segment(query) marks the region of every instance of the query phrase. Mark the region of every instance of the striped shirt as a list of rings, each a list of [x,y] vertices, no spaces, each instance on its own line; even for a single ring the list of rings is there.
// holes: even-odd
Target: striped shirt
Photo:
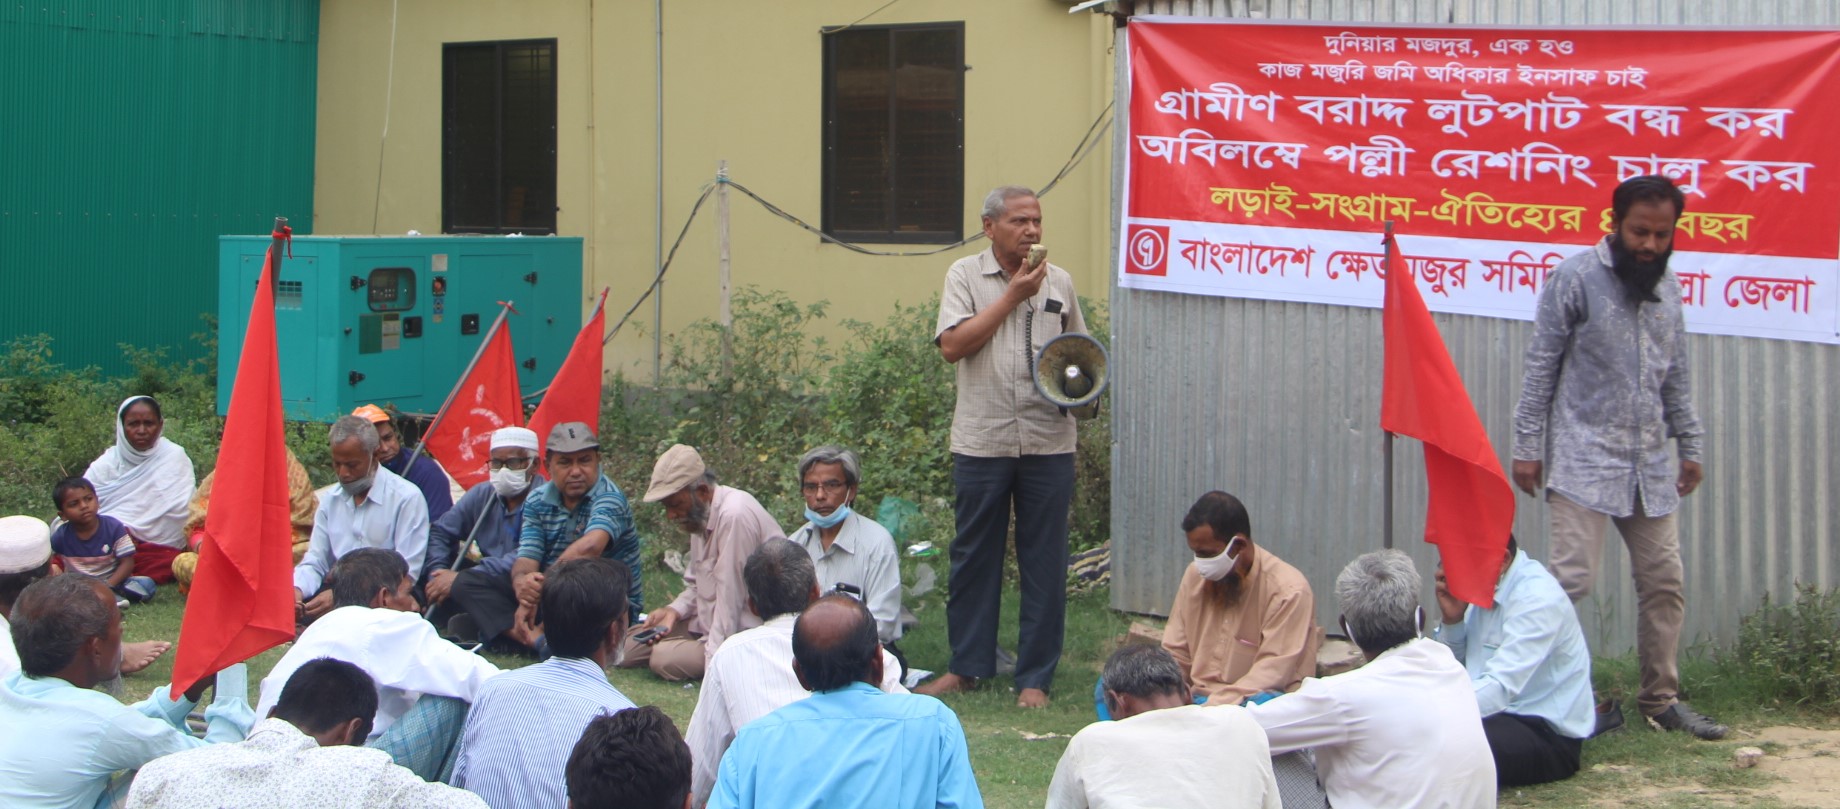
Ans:
[[[552,481],[539,485],[526,499],[522,508],[522,520],[517,557],[535,560],[545,569],[557,562],[570,545],[587,532],[596,529],[605,530],[611,538],[601,556],[625,564],[631,577],[629,592],[629,620],[636,624],[643,609],[643,592],[640,559],[641,540],[635,529],[628,500],[621,490],[603,474],[572,510],[563,508],[560,491]]]
[[[549,809],[568,805],[564,773],[568,758],[589,722],[597,716],[636,707],[633,703],[610,684],[601,668],[590,659],[554,657],[546,661],[505,673],[486,682],[468,714],[451,783],[483,798],[492,809],[515,809],[522,807]]]

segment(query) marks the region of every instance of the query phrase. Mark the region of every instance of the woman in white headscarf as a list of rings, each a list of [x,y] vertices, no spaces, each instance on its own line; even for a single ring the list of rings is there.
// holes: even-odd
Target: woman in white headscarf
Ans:
[[[171,559],[186,548],[184,528],[196,483],[193,463],[182,447],[162,437],[163,417],[158,403],[150,396],[131,396],[120,404],[115,425],[116,443],[92,463],[84,475],[96,489],[101,513],[118,519],[134,533],[136,548],[135,574],[148,576],[161,583],[172,582]]]

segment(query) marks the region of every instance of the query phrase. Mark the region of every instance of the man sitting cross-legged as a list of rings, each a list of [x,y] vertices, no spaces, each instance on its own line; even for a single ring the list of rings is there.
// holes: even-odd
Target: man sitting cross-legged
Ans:
[[[964,732],[954,712],[933,697],[911,694],[888,694],[878,689],[885,665],[873,615],[858,599],[838,593],[815,601],[796,620],[793,631],[794,669],[801,683],[813,692],[809,698],[789,704],[743,727],[720,764],[717,784],[708,806],[801,809],[838,805],[869,805],[891,809],[928,809],[945,806],[978,809],[984,805],[969,760]]]
[[[483,686],[468,716],[452,783],[480,795],[495,809],[559,807],[565,800],[563,770],[583,728],[596,716],[630,709],[635,705],[607,681],[606,668],[617,663],[628,623],[627,583],[632,577],[622,563],[597,556],[560,561],[546,573],[537,614],[553,656],[542,662],[502,674]]]
[[[92,688],[115,675],[120,666],[122,624],[114,593],[103,580],[75,573],[66,573],[29,584],[14,603],[9,622],[22,669],[0,681],[0,806],[16,809],[108,806],[126,792],[133,771],[160,756],[209,744],[241,741],[254,719],[246,701],[245,671],[241,663],[198,682],[177,699],[162,685],[148,699],[130,707]],[[187,732],[186,717],[214,682],[219,688],[205,715],[208,730],[202,740]]]
[[[394,762],[384,751],[362,747],[377,709],[376,683],[361,668],[344,661],[321,657],[300,667],[289,679],[269,717],[254,726],[244,742],[185,751],[161,758],[141,769],[128,796],[128,809],[185,809],[208,806],[286,806],[295,809],[367,809],[380,806],[401,809],[483,809],[487,805],[476,796],[453,787],[428,783]]]
[[[258,714],[265,715],[276,705],[285,684],[298,668],[323,656],[355,663],[378,684],[379,703],[368,744],[389,752],[396,761],[427,780],[437,780],[452,763],[467,705],[476,698],[482,684],[499,672],[494,665],[444,639],[418,614],[408,564],[394,551],[364,547],[341,556],[334,569],[333,609],[305,630],[262,682]]]
[[[1489,610],[1466,604],[1451,596],[1440,569],[1435,590],[1443,622],[1435,637],[1449,648],[1469,673],[1501,786],[1519,786],[1550,782],[1570,777],[1580,768],[1583,739],[1591,736],[1597,721],[1593,706],[1590,655],[1574,608],[1563,587],[1547,569],[1521,551],[1511,535],[1495,588],[1495,604]]]
[[[763,625],[732,635],[711,659],[687,733],[694,764],[693,791],[697,805],[707,801],[716,779],[718,764],[741,727],[781,707],[811,695],[794,671],[793,629],[800,612],[819,597],[814,564],[807,551],[789,540],[771,539],[748,556],[741,573],[748,590],[748,609],[764,621]],[[906,693],[899,681],[900,663],[885,647],[881,653],[883,668],[879,687],[887,693]]]
[[[690,809],[690,753],[669,716],[653,705],[596,717],[585,729],[569,757],[565,773],[570,809]]]
[[[1282,809],[1265,734],[1244,708],[1232,705],[1206,707],[1194,704],[1181,669],[1166,651],[1156,646],[1126,646],[1113,654],[1104,667],[1105,698],[1114,721],[1091,724],[1073,736],[1056,769],[1048,792],[1047,809],[1104,809],[1143,806],[1150,795],[1157,806],[1212,807],[1219,809]]]
[[[1324,794],[1335,809],[1489,809],[1496,806],[1496,774],[1468,676],[1446,646],[1419,635],[1423,617],[1419,604],[1421,580],[1410,557],[1397,549],[1366,553],[1347,565],[1334,582],[1345,632],[1369,660],[1363,667],[1330,677],[1306,679],[1300,689],[1248,709],[1265,731],[1273,753],[1278,755],[1312,748],[1321,792],[1312,779],[1301,779],[1315,795],[1284,795],[1286,806]],[[1296,782],[1279,772],[1279,781],[1288,790]]]

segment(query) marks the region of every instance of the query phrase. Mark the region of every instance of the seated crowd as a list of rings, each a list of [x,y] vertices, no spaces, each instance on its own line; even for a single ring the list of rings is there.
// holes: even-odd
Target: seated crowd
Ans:
[[[453,500],[438,463],[403,451],[387,413],[370,405],[333,423],[327,440],[337,482],[318,493],[310,524],[297,501],[292,521],[304,537],[293,575],[300,634],[250,696],[241,663],[174,695],[163,687],[133,706],[96,689],[165,653],[168,643],[123,644],[121,612],[194,566],[209,489],[194,487],[185,451],[163,439],[157,401],[133,396],[117,411],[117,443],[83,475],[56,485],[57,526],[23,515],[0,520],[0,806],[364,806],[615,807],[982,806],[959,717],[939,699],[908,692],[900,649],[902,588],[893,536],[852,509],[863,475],[857,455],[837,445],[812,449],[796,466],[808,521],[788,537],[754,494],[722,484],[693,447],[673,445],[658,458],[643,498],[689,536],[683,592],[644,613],[639,539],[627,495],[602,472],[598,440],[588,424],[563,423],[542,437],[520,426],[497,430],[490,442],[489,478]],[[1074,735],[1053,774],[1048,807],[1172,805],[1251,807],[1493,807],[1498,788],[1566,779],[1579,769],[1582,742],[1596,731],[1588,649],[1567,595],[1549,571],[1509,540],[1490,609],[1459,602],[1435,575],[1436,627],[1427,627],[1420,574],[1409,555],[1391,549],[1355,558],[1334,581],[1341,630],[1366,659],[1358,668],[1317,679],[1317,602],[1307,579],[1254,533],[1248,508],[1230,493],[1204,493],[1180,523],[1193,561],[1185,567],[1160,646],[1126,645],[1106,660],[1094,697],[1100,720]],[[613,668],[645,668],[661,679],[703,681],[684,736],[657,707],[638,707],[608,680]],[[537,658],[537,663],[501,672],[478,647]],[[208,691],[201,736],[186,721]]]

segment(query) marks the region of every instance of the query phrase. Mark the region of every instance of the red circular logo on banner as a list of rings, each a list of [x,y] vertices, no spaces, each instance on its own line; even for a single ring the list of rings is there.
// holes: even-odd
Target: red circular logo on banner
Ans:
[[[1166,263],[1168,255],[1168,229],[1165,225],[1132,225],[1126,244],[1128,259],[1127,273],[1161,276],[1166,275]]]

